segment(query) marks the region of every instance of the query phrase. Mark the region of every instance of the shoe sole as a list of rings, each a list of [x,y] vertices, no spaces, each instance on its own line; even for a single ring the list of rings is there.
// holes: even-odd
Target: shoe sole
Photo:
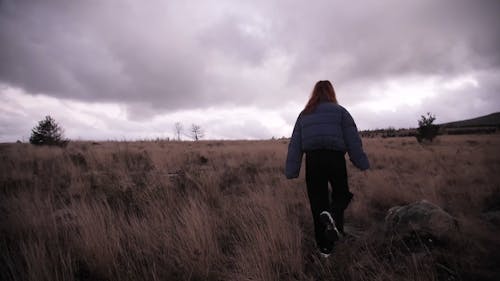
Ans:
[[[332,242],[334,242],[338,241],[340,237],[340,233],[336,227],[335,222],[332,217],[330,213],[326,211],[324,211],[320,213],[320,218],[321,222],[325,227],[325,235],[328,240]]]
[[[331,254],[320,253],[321,258],[328,258],[330,255]]]

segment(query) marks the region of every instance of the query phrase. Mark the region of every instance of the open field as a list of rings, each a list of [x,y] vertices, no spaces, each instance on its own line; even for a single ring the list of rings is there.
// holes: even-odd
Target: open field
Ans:
[[[500,157],[500,134],[484,136],[440,136],[434,144],[419,145],[414,138],[364,139],[364,145],[372,165],[370,172],[362,173],[349,164],[350,188],[356,197],[347,211],[346,221],[349,229],[360,237],[339,242],[334,255],[325,261],[319,258],[314,245],[312,220],[306,195],[303,166],[300,179],[286,180],[283,174],[287,145],[285,140],[268,141],[132,142],[110,142],[95,144],[88,142],[72,142],[65,148],[34,147],[27,144],[0,144],[0,280],[500,280]],[[450,235],[450,240],[431,246],[423,244],[416,247],[384,234],[383,223],[386,211],[393,206],[412,202],[425,199],[443,208],[458,220],[460,230]]]

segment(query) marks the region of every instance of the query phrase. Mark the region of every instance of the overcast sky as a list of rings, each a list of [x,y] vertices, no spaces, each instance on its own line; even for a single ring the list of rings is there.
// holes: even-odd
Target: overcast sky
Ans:
[[[394,0],[336,1],[255,0],[251,1],[217,0],[194,1],[186,0],[92,0],[78,1],[56,0],[0,0],[0,142],[27,140],[32,127],[46,115],[51,115],[65,128],[66,136],[73,139],[138,139],[174,136],[174,123],[181,122],[187,132],[192,123],[199,124],[209,139],[250,139],[289,136],[298,113],[302,110],[316,81],[326,79],[333,82],[339,103],[350,111],[360,129],[396,127],[415,127],[420,115],[430,112],[436,114],[438,123],[474,117],[500,111],[500,0],[424,0],[406,1]]]

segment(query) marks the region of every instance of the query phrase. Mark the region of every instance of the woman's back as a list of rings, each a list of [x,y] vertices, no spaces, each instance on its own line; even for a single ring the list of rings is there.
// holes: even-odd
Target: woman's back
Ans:
[[[337,151],[348,152],[351,161],[354,165],[362,170],[368,169],[369,165],[367,157],[363,150],[361,140],[355,123],[351,115],[345,108],[336,103],[324,101],[319,103],[309,112],[305,114],[305,110],[300,114],[296,121],[290,142],[285,171],[287,178],[297,177],[300,170],[303,152],[324,149]]]
[[[342,127],[344,116],[346,110],[340,105],[330,102],[323,102],[318,105],[312,113],[302,114],[300,119],[302,150],[305,152],[320,149],[327,149],[341,151],[346,151],[347,149],[344,139]]]

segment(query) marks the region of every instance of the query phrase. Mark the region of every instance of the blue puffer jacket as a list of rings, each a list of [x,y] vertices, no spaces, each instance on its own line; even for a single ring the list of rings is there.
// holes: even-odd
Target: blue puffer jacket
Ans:
[[[320,149],[327,149],[348,152],[351,161],[355,166],[361,170],[365,170],[369,168],[369,164],[368,159],[362,148],[362,142],[357,130],[356,124],[347,110],[341,106],[337,104],[329,102],[323,102],[318,105],[314,111],[308,114],[301,113],[296,121],[288,149],[285,172],[287,179],[298,178],[301,166],[303,153],[309,151]]]

